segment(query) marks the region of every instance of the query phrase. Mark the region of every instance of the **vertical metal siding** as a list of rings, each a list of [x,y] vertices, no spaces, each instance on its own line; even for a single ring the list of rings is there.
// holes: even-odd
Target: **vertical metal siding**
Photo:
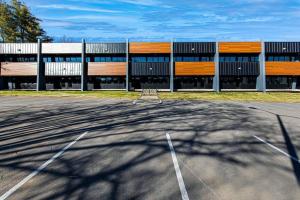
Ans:
[[[82,52],[82,43],[43,43],[42,46],[42,53],[45,54],[81,54]]]
[[[82,64],[80,63],[72,63],[62,62],[58,62],[56,63],[45,63],[45,72],[46,76],[80,76],[81,74],[81,70]]]
[[[37,43],[0,43],[0,54],[37,54]]]
[[[131,66],[131,75],[134,76],[169,76],[170,74],[170,64],[169,62],[165,62],[163,63],[132,63]]]
[[[214,42],[175,42],[174,45],[174,53],[215,53],[216,51],[216,43]]]
[[[110,53],[111,54],[126,53],[126,43],[87,43],[86,46],[86,53],[101,53],[106,54]]]
[[[265,42],[265,52],[268,53],[300,53],[300,42]]]
[[[223,76],[257,76],[260,74],[259,67],[259,62],[221,62],[219,63],[220,67],[220,75]]]

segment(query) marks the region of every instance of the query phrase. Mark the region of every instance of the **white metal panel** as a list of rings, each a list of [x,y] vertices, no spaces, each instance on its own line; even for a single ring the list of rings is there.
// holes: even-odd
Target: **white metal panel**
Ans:
[[[0,54],[37,54],[37,43],[0,43]]]
[[[42,53],[45,54],[81,54],[82,52],[82,44],[80,43],[43,43],[42,46]]]
[[[48,76],[80,76],[81,74],[81,70],[82,64],[77,62],[78,63],[70,62],[54,62],[52,63],[45,63],[45,75]]]

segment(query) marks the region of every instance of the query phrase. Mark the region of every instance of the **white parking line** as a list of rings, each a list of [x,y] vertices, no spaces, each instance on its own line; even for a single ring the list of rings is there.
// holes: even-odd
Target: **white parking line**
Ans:
[[[22,186],[32,178],[35,176],[44,169],[51,163],[60,156],[68,149],[83,137],[89,132],[85,132],[78,137],[72,142],[65,147],[59,152],[52,157],[52,158],[47,161],[37,169],[30,174],[26,177],[20,182],[4,194],[0,197],[0,200],[4,200],[6,199]]]
[[[262,142],[272,148],[288,157],[293,160],[299,163],[300,163],[300,160],[299,160],[296,158],[290,155],[279,148],[267,142],[259,137],[255,135],[252,137],[254,137],[258,140]]]
[[[184,183],[183,179],[178,162],[176,155],[171,139],[170,135],[167,132],[166,135],[168,142],[171,153],[172,158],[176,174],[177,178],[181,193],[182,197],[182,200],[189,200],[189,197]]]

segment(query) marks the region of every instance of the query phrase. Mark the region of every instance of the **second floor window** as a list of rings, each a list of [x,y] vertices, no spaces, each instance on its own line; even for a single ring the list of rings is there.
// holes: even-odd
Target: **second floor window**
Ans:
[[[175,56],[174,59],[175,62],[209,62],[214,61],[214,57],[212,56]]]
[[[220,56],[220,57],[219,61],[222,62],[257,62],[259,61],[259,57],[257,56]]]
[[[300,62],[300,56],[292,55],[294,56],[283,56],[277,55],[279,56],[275,55],[277,56],[268,56],[266,57],[266,61],[270,61],[273,62],[271,61],[277,62],[275,61],[280,62]]]
[[[132,62],[170,62],[170,58],[168,57],[163,57],[159,56],[161,57],[133,57],[131,58]]]

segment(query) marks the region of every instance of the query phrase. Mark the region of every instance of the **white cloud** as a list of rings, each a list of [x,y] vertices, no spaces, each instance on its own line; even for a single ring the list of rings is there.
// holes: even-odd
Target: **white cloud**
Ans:
[[[156,0],[116,0],[123,3],[125,3],[139,5],[148,6],[152,6],[161,4],[161,2]]]
[[[87,11],[91,12],[108,13],[117,13],[121,11],[107,9],[93,8],[87,7],[77,6],[62,4],[51,4],[49,5],[37,5],[36,7],[40,8],[55,9],[73,10],[76,11]]]

